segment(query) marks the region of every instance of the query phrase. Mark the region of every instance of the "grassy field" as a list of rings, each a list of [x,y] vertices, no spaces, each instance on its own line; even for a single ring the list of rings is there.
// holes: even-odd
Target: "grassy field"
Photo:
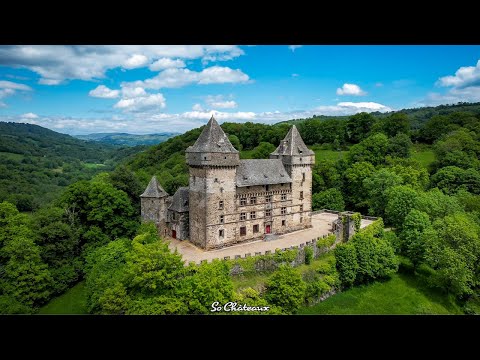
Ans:
[[[85,283],[86,282],[82,281],[70,289],[60,296],[52,300],[46,305],[39,310],[38,314],[87,314],[86,304],[85,289]]]
[[[85,168],[93,169],[105,167],[105,164],[86,163],[83,164]]]
[[[418,161],[426,168],[432,163],[435,159],[434,153],[431,148],[424,145],[414,145],[413,149],[412,150],[412,158]]]
[[[360,287],[356,287],[339,294],[335,295],[320,303],[311,307],[302,307],[298,313],[301,314],[463,314],[461,308],[443,294],[436,292],[422,284],[418,279],[411,275],[399,274],[395,274],[390,280],[383,282],[378,282],[368,285]]]

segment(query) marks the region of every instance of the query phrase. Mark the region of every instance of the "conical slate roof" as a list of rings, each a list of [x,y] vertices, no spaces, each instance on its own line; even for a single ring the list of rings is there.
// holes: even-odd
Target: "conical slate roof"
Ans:
[[[153,176],[143,194],[139,195],[142,197],[153,198],[159,198],[163,197],[168,196],[168,195],[158,182],[156,176]]]
[[[180,187],[173,196],[171,205],[170,205],[168,209],[171,210],[178,212],[187,212],[189,209],[189,188],[187,187]]]
[[[276,150],[271,155],[313,155],[314,153],[312,150],[308,149],[303,140],[295,125],[293,125],[284,139],[280,143]]]
[[[209,121],[198,138],[194,145],[187,148],[186,152],[219,153],[239,153],[233,146],[226,135],[223,130],[212,115],[211,119]]]

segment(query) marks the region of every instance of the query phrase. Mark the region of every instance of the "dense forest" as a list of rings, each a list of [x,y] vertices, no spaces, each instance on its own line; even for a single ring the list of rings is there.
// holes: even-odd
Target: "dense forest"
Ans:
[[[167,192],[173,194],[177,188],[188,184],[188,169],[185,163],[185,149],[194,143],[203,128],[194,129],[124,159],[111,171],[98,172],[90,179],[75,181],[31,214],[25,214],[14,200],[0,203],[0,313],[31,313],[84,278],[88,311],[92,313],[133,314],[209,313],[208,304],[235,299],[258,306],[269,304],[273,313],[295,313],[301,305],[332,288],[343,289],[388,277],[398,271],[408,272],[454,300],[467,313],[479,313],[480,272],[480,104],[460,104],[455,106],[406,110],[385,115],[363,113],[341,118],[314,117],[295,121],[304,141],[317,153],[313,174],[313,207],[355,211],[380,217],[384,220],[371,230],[361,232],[348,243],[337,247],[325,263],[307,271],[281,266],[270,274],[263,291],[247,288],[234,290],[227,262],[218,261],[208,264],[183,266],[180,255],[171,252],[152,227],[139,221],[139,196],[152,175],[156,175]],[[266,158],[286,134],[291,124],[223,123],[222,127],[243,158]],[[413,157],[413,149],[433,150],[434,160],[426,165]],[[96,157],[85,157],[77,161],[108,162],[102,155],[101,148],[97,148]],[[12,188],[5,195],[29,194],[28,190]],[[4,148],[11,154],[20,145],[11,143]],[[11,166],[0,173],[8,177],[13,170]]]
[[[87,180],[99,172],[113,170],[118,162],[146,148],[144,147],[126,148],[79,140],[73,137],[55,132],[36,125],[28,124],[0,122],[0,201],[8,201],[16,205],[19,210],[24,211],[34,210],[58,197],[64,187],[79,180]]]
[[[153,134],[140,135],[124,133],[99,133],[84,135],[80,135],[74,136],[78,139],[96,141],[102,143],[116,145],[127,146],[150,145],[154,145],[165,141],[170,138],[180,134],[176,133],[166,132],[165,133]]]

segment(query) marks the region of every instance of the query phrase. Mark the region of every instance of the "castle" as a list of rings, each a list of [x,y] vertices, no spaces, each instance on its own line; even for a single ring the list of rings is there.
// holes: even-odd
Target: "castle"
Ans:
[[[141,214],[143,221],[154,221],[161,235],[183,240],[187,239],[197,246],[207,250],[216,249],[247,241],[263,238],[267,234],[280,234],[311,227],[312,167],[315,162],[314,152],[307,148],[295,126],[291,127],[288,133],[268,159],[256,159],[240,160],[239,153],[230,142],[227,136],[212,115],[212,117],[193,146],[188,147],[186,151],[186,160],[189,167],[189,187],[180,187],[172,197],[167,194],[154,176],[141,196]]]

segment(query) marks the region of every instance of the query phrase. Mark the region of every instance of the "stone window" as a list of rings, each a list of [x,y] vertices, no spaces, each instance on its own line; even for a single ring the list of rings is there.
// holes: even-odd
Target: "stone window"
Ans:
[[[253,225],[253,233],[258,233],[259,231],[259,225],[257,224],[258,225]]]
[[[256,213],[257,212],[254,211],[250,212],[250,219],[256,219]]]
[[[240,206],[245,206],[246,204],[246,198],[241,198],[240,201]]]
[[[224,237],[224,229],[220,229],[219,232],[219,237],[222,238]]]
[[[281,199],[282,201],[287,200],[287,195],[285,194],[281,194]]]
[[[246,234],[246,227],[244,226],[242,227],[240,227],[240,234],[241,236],[245,236]]]
[[[270,195],[268,195],[265,197],[265,201],[268,203],[270,203],[272,200],[272,196]]]
[[[220,215],[220,223],[222,223],[223,225],[224,221],[224,215]]]
[[[269,191],[269,185],[266,185],[265,187],[266,191]]]
[[[246,220],[246,213],[242,212],[240,215],[240,220]]]
[[[224,201],[219,201],[219,205],[218,209],[221,210],[225,209],[224,208]]]
[[[303,223],[303,217],[300,217],[300,223]]]
[[[305,181],[305,172],[303,172],[302,175],[302,181]]]
[[[253,196],[251,197],[250,198],[250,204],[252,205],[256,204],[256,198],[257,197]]]
[[[303,194],[305,193],[302,191],[300,191],[300,199],[303,199],[304,198]]]
[[[265,216],[267,216],[267,217],[271,216],[271,210],[270,209],[265,211]]]
[[[286,226],[286,220],[282,220],[282,226]]]
[[[281,207],[281,214],[284,215],[287,213],[286,208],[287,207]]]
[[[300,205],[300,212],[303,212],[303,205]]]

